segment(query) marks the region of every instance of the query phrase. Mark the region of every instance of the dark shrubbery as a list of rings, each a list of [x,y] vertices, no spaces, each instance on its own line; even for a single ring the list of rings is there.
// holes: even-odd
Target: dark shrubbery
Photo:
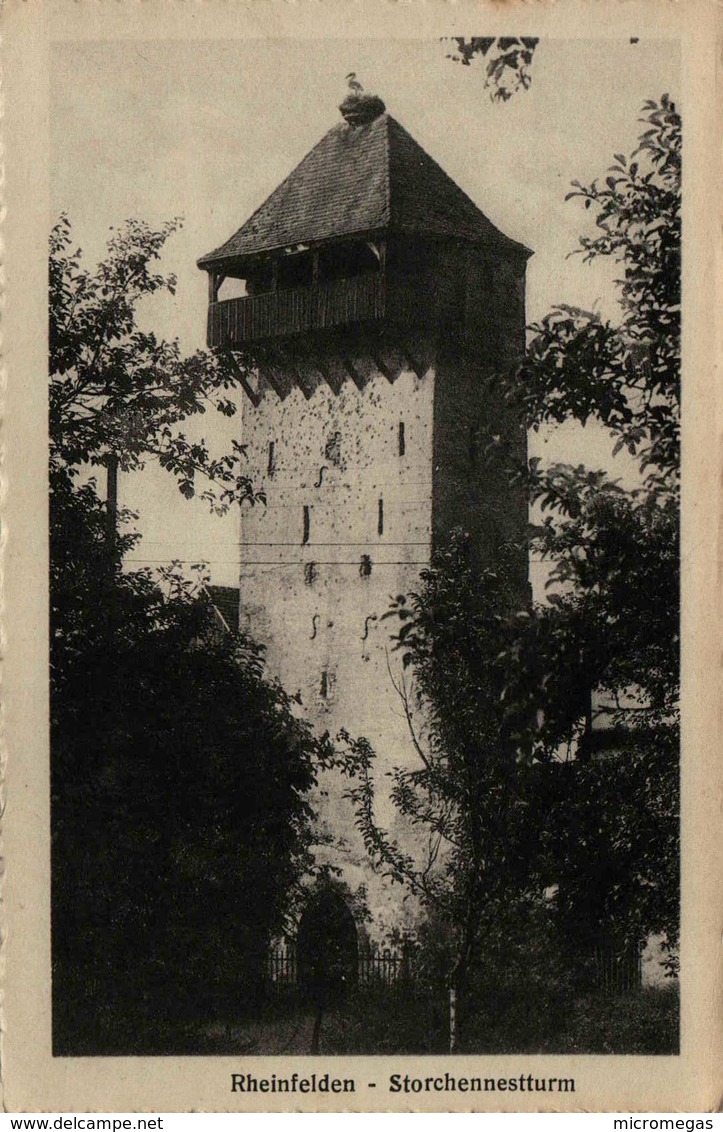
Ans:
[[[626,995],[605,997],[600,993],[581,993],[552,983],[542,992],[539,984],[509,983],[499,987],[487,982],[469,996],[458,1053],[484,1055],[519,1053],[548,1054],[670,1055],[679,1053],[677,984],[659,988],[642,988]],[[446,1054],[449,1041],[446,994],[438,986],[436,994],[396,995],[387,991],[374,994],[361,991],[349,1002],[324,1014],[319,1047],[321,1054]]]
[[[90,488],[77,489],[66,472],[56,471],[52,476],[51,527],[51,718],[53,995],[56,1053],[75,1053],[92,1032],[117,1024],[118,1032],[240,1012],[256,1005],[263,987],[262,966],[271,936],[283,930],[291,893],[308,867],[312,815],[307,795],[327,750],[293,714],[284,691],[266,679],[259,649],[241,636],[218,629],[211,607],[182,578],[167,574],[165,591],[148,573],[120,571],[121,538],[110,551],[105,511]]]

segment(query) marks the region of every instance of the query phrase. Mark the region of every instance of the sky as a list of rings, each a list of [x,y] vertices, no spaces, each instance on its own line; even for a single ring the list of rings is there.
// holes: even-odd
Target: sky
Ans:
[[[604,175],[615,153],[628,153],[636,146],[642,102],[666,92],[679,99],[678,48],[673,41],[586,40],[541,41],[533,60],[531,88],[503,104],[490,102],[479,66],[462,67],[445,58],[449,46],[437,40],[286,40],[67,42],[55,46],[51,74],[51,225],[62,210],[70,215],[76,241],[92,266],[103,256],[110,228],[133,216],[155,225],[180,215],[184,227],[168,241],[161,267],[179,276],[176,297],[154,296],[140,313],[143,323],[191,352],[204,345],[208,280],[195,266],[197,258],[225,241],[339,118],[337,106],[346,93],[345,75],[354,70],[367,89],[382,96],[388,109],[503,232],[534,250],[527,274],[527,319],[531,323],[560,301],[615,316],[612,265],[585,265],[580,256],[570,257],[582,232],[591,230],[591,219],[578,202],[563,200],[574,178],[585,183]],[[151,469],[121,479],[121,502],[138,512],[143,539],[133,561],[206,560],[215,583],[237,583],[237,517],[214,518],[201,503],[183,501],[167,475]],[[531,439],[531,454],[601,466],[609,461],[610,443],[599,431],[565,426]],[[217,444],[238,431],[238,424],[206,419],[202,431]],[[623,461],[615,467],[625,480],[631,473]]]

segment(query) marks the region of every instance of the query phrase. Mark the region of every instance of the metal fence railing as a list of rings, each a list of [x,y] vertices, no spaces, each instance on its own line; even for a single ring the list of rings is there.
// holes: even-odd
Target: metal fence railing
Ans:
[[[410,951],[399,951],[387,949],[382,952],[370,953],[360,955],[358,967],[358,981],[361,986],[375,984],[392,987],[402,980],[411,978],[413,967],[413,959]]]
[[[401,987],[415,979],[415,949],[410,947],[359,952],[357,966],[357,988],[366,990]],[[607,996],[629,993],[640,987],[642,982],[642,958],[638,952],[618,952],[603,947],[595,949],[591,957],[595,985]],[[296,950],[293,943],[268,951],[265,972],[267,987],[273,995],[282,995],[293,991],[300,985]]]
[[[386,949],[382,951],[362,952],[358,955],[357,968],[357,986],[364,988],[383,987],[390,988],[410,979],[413,973],[413,955],[411,950],[402,949],[398,950]],[[299,981],[297,957],[293,944],[270,950],[267,956],[265,973],[267,985],[272,993],[281,994],[296,987]]]
[[[634,990],[642,985],[642,958],[639,952],[630,951],[616,952],[609,948],[596,948],[593,954],[593,963],[596,984],[604,995],[624,994]]]
[[[297,969],[295,949],[289,948],[270,951],[267,956],[266,969],[266,981],[271,990],[277,994],[296,986],[297,982]]]

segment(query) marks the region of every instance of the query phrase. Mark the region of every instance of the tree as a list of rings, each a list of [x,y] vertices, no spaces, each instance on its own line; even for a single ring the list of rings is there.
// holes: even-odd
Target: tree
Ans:
[[[485,60],[485,76],[484,85],[492,101],[508,101],[517,91],[529,89],[531,82],[531,64],[539,39],[531,37],[451,37],[456,48],[446,56],[453,61],[468,67],[481,58]]]
[[[308,793],[332,752],[294,715],[287,695],[265,676],[262,650],[241,634],[220,629],[203,585],[171,566],[159,573],[123,570],[123,557],[137,539],[124,512],[108,537],[108,505],[100,501],[93,481],[83,483],[77,469],[84,463],[103,464],[114,454],[129,469],[156,455],[188,496],[199,473],[209,481],[203,491],[217,508],[237,498],[253,501],[253,488],[240,466],[241,450],[218,460],[173,431],[178,422],[212,404],[225,413],[224,391],[231,385],[222,360],[202,353],[183,360],[177,347],[137,330],[135,304],[170,283],[149,269],[171,227],[155,233],[135,221],[111,242],[110,256],[91,277],[67,251],[70,230],[63,220],[51,241],[51,459],[50,463],[51,615],[51,769],[53,861],[53,977],[55,1049],[59,1053],[140,1051],[158,1028],[156,1052],[163,1052],[164,1025],[177,1035],[184,1019],[216,1018],[223,1009],[252,1007],[258,1000],[267,945],[286,928],[312,861],[313,815]]]
[[[84,465],[107,466],[116,461],[125,472],[142,468],[147,459],[154,459],[176,479],[181,493],[189,499],[197,492],[199,479],[204,484],[200,494],[217,510],[224,511],[231,503],[254,500],[253,484],[243,470],[243,447],[234,442],[232,451],[214,459],[205,440],[190,440],[178,425],[211,409],[230,417],[237,411],[231,394],[243,384],[246,372],[233,362],[228,351],[201,351],[183,358],[177,341],[167,341],[139,328],[136,315],[139,304],[160,291],[175,293],[176,279],[154,269],[167,239],[181,224],[174,220],[155,230],[140,220],[130,220],[109,239],[107,256],[92,273],[83,266],[81,250],[72,248],[72,227],[64,214],[52,230],[50,245],[50,385],[49,406],[51,463],[74,469]]]
[[[582,867],[584,836],[574,845],[569,831],[589,824],[585,807],[598,805],[597,856],[607,874],[598,887],[598,931],[606,921],[620,940],[638,947],[651,932],[659,933],[674,952],[678,933],[679,565],[680,290],[681,122],[675,106],[665,94],[658,102],[646,101],[640,145],[629,161],[619,153],[603,184],[575,185],[570,196],[595,213],[596,234],[582,237],[580,251],[589,260],[608,256],[621,265],[619,323],[607,323],[594,313],[558,306],[537,326],[516,384],[507,389],[534,429],[547,421],[596,419],[610,432],[614,454],[624,448],[638,463],[640,486],[626,491],[607,473],[559,465],[532,468],[531,491],[546,515],[535,545],[555,563],[550,583],[551,606],[537,615],[555,643],[547,667],[549,685],[566,691],[551,697],[543,743],[548,752],[561,742],[578,746],[572,793],[554,814],[560,833],[560,874],[567,877],[567,893],[560,893],[576,911],[589,899],[591,868]],[[591,693],[606,700],[618,755],[603,762],[590,758],[594,741],[588,707]]]
[[[398,687],[420,764],[394,769],[391,799],[398,812],[427,837],[424,858],[416,859],[379,827],[375,817],[374,752],[361,741],[350,742],[357,760],[350,769],[357,780],[348,793],[356,808],[357,822],[374,865],[420,898],[428,914],[448,937],[446,977],[450,999],[450,1051],[457,1049],[462,998],[472,966],[479,959],[479,945],[497,938],[508,907],[516,902],[530,909],[539,903],[542,864],[538,847],[544,831],[544,768],[530,759],[529,703],[522,671],[515,682],[509,654],[511,634],[518,643],[529,615],[521,612],[517,573],[500,546],[500,568],[475,571],[467,537],[460,533],[449,547],[436,553],[431,567],[422,573],[419,593],[399,596],[388,614],[400,621],[394,644],[402,651],[403,671],[413,673],[413,684],[402,680]],[[517,557],[517,547],[508,547],[510,557]]]
[[[452,947],[448,977],[453,1001],[480,949],[500,932],[502,906],[531,907],[546,887],[560,886],[547,911],[557,910],[566,928],[578,924],[577,948],[608,938],[618,946],[640,946],[650,932],[660,933],[672,951],[677,941],[678,765],[678,530],[680,121],[674,105],[666,97],[645,104],[645,130],[630,162],[619,154],[603,185],[574,186],[573,196],[595,211],[596,235],[580,239],[585,258],[612,257],[621,264],[619,323],[606,323],[596,314],[559,306],[533,328],[526,357],[515,373],[495,375],[515,413],[535,429],[548,421],[600,421],[610,432],[614,452],[624,447],[639,462],[640,486],[627,490],[606,471],[532,461],[529,469],[510,469],[511,476],[523,477],[543,519],[533,531],[532,548],[553,562],[545,603],[523,605],[512,587],[506,560],[521,548],[499,546],[496,567],[476,576],[467,562],[463,537],[437,555],[417,594],[399,597],[391,611],[400,621],[396,641],[429,721],[427,745],[420,743],[414,721],[415,696],[406,685],[401,690],[416,742],[420,766],[395,772],[393,802],[410,821],[428,832],[432,849],[424,862],[415,861],[379,828],[374,817],[373,751],[357,746],[359,782],[351,788],[360,826],[375,864],[416,893],[448,924]],[[591,697],[609,703],[604,750],[596,752]]]

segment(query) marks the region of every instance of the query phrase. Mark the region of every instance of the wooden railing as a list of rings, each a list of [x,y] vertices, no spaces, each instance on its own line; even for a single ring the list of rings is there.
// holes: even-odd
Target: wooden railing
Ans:
[[[367,274],[359,276],[339,279],[304,287],[221,301],[210,304],[208,316],[208,346],[220,346],[264,340],[382,319],[386,313],[386,282],[383,274]]]

